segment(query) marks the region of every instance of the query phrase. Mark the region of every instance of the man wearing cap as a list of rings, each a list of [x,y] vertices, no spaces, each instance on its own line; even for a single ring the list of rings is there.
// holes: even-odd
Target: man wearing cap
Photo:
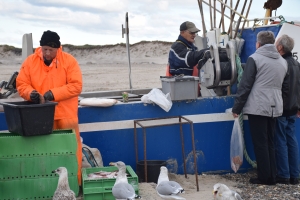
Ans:
[[[187,21],[183,22],[180,26],[180,34],[177,40],[172,45],[169,54],[169,58],[168,60],[170,69],[169,72],[172,75],[177,75],[181,74],[188,75],[192,75],[194,66],[198,64],[199,60],[203,59],[202,60],[204,64],[206,62],[205,53],[210,51],[206,51],[209,49],[205,49],[198,51],[196,46],[194,45],[196,34],[196,33],[200,31],[195,25],[194,23]]]
[[[40,42],[40,47],[36,48],[34,54],[30,55],[23,63],[16,81],[18,91],[21,97],[28,101],[32,101],[34,103],[42,103],[46,100],[51,101],[58,102],[55,108],[54,123],[54,129],[75,129],[77,142],[78,177],[79,184],[81,185],[81,164],[82,160],[81,143],[78,125],[78,97],[82,90],[82,76],[80,68],[75,58],[71,55],[62,51],[59,34],[48,30],[43,33]]]

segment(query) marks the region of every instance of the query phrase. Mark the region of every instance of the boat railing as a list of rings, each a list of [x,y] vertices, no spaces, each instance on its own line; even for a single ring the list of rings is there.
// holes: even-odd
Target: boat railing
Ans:
[[[128,100],[131,101],[140,101],[141,97],[144,95],[149,93],[152,89],[153,88],[148,88],[150,89],[127,89],[123,90],[105,91],[98,91],[92,92],[94,91],[88,92],[84,92],[80,94],[80,98],[93,98],[91,97],[100,98],[104,98],[111,99],[122,100],[122,94],[123,92],[127,92],[128,94]]]

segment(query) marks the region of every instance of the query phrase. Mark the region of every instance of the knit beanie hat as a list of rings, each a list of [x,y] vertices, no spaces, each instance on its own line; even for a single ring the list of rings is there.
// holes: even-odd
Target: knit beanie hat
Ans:
[[[48,46],[54,48],[59,48],[61,44],[59,40],[60,40],[60,39],[59,35],[55,32],[53,32],[49,30],[46,31],[45,30],[41,38],[40,42],[40,46]]]

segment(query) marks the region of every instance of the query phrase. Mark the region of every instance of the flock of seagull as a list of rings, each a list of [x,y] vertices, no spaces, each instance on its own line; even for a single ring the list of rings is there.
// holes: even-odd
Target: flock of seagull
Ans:
[[[110,165],[118,167],[118,173],[114,185],[112,189],[112,193],[116,200],[126,200],[141,199],[142,197],[135,193],[135,191],[132,185],[128,183],[126,172],[126,167],[125,162],[119,161],[117,162],[111,162]],[[174,181],[170,181],[168,175],[168,169],[163,166],[160,169],[160,173],[158,179],[156,190],[157,194],[163,199],[177,199],[186,200],[182,197],[179,194],[184,193],[184,189],[180,185],[180,184]],[[70,189],[68,181],[68,173],[66,167],[60,167],[52,172],[59,175],[58,185],[53,197],[53,200],[76,200],[75,193]],[[229,189],[226,185],[220,183],[214,184],[213,190],[214,198],[217,200],[242,200],[241,196],[236,192]]]

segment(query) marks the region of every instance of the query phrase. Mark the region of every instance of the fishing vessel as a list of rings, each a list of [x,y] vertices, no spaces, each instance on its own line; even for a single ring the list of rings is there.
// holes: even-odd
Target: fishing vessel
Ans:
[[[168,113],[156,104],[146,104],[139,99],[144,95],[149,93],[151,89],[132,89],[131,84],[128,90],[117,91],[87,92],[80,94],[81,98],[105,98],[120,99],[118,103],[110,107],[78,106],[78,112],[80,133],[84,143],[91,147],[98,148],[101,153],[104,165],[108,166],[109,162],[121,160],[135,169],[137,162],[147,160],[162,160],[167,161],[170,171],[174,173],[183,174],[185,171],[190,174],[213,173],[221,173],[232,172],[230,161],[230,141],[234,120],[231,113],[224,112],[233,106],[236,88],[237,71],[235,65],[230,78],[236,81],[222,80],[216,83],[217,76],[221,77],[217,70],[213,70],[214,74],[204,73],[214,76],[212,85],[206,85],[207,91],[215,91],[215,95],[203,95],[194,99],[186,99],[175,101]],[[217,10],[216,6],[204,0],[198,0],[200,11],[205,3],[209,6],[211,16],[221,15],[223,19],[228,17],[230,21],[230,27],[226,34],[221,34],[225,30],[224,21],[221,20],[222,28],[216,27],[217,22],[211,18],[212,27],[208,31],[204,23],[202,29],[204,33],[199,39],[200,45],[207,47],[214,46],[224,48],[233,39],[240,38],[245,40],[239,56],[241,63],[245,63],[247,59],[255,50],[256,34],[263,30],[272,31],[277,37],[285,33],[295,38],[296,45],[293,51],[296,60],[300,46],[300,42],[296,35],[300,27],[286,21],[282,16],[266,17],[251,19],[247,18],[252,1],[244,1],[243,11],[239,12],[231,6],[220,0],[216,1],[221,4],[222,10]],[[245,156],[240,172],[255,167],[255,158],[248,125],[247,116],[244,116],[243,127],[244,132]],[[7,127],[4,112],[0,112],[0,131],[7,131]],[[129,102],[122,102],[122,92],[129,92]],[[273,24],[256,25],[258,21],[275,20]],[[216,95],[219,88],[231,92],[227,95]],[[231,16],[225,16],[224,9],[232,9]],[[300,142],[300,130],[296,130],[299,142]],[[297,119],[296,126],[300,126],[300,121]],[[128,35],[126,26],[123,33]],[[235,13],[238,19],[234,18]]]

